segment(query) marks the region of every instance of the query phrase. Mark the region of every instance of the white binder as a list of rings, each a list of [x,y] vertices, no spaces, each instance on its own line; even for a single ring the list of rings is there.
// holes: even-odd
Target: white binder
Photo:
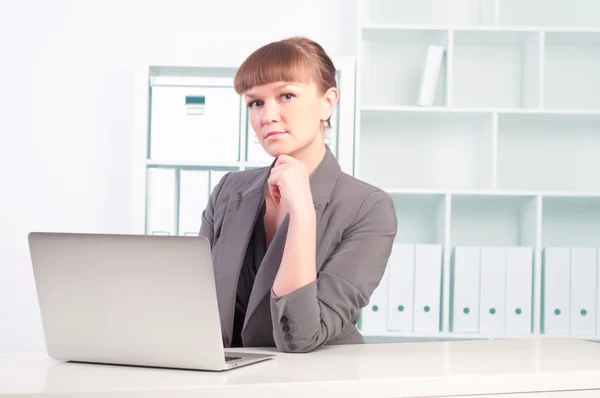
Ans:
[[[415,266],[413,330],[420,332],[435,332],[440,331],[442,275],[442,246],[435,244],[416,244],[415,261]]]
[[[596,334],[597,294],[597,248],[572,247],[571,252],[571,293],[570,326],[572,335],[591,336]]]
[[[543,333],[550,335],[568,335],[570,332],[570,312],[571,306],[570,302],[571,266],[571,253],[569,248],[563,247],[548,247],[544,249],[543,265],[543,289],[544,293],[543,298]]]
[[[427,51],[425,62],[422,73],[419,88],[417,103],[418,106],[433,106],[437,92],[439,77],[442,65],[445,48],[441,46],[429,45]]]
[[[393,245],[392,252],[388,264],[389,275],[388,304],[388,330],[408,332],[413,330],[414,288],[415,258],[415,245],[411,244],[402,244],[398,243]]]
[[[241,105],[241,97],[230,87],[206,87],[152,86],[151,111],[150,157],[161,161],[218,162],[233,162],[239,160],[239,140]]]
[[[146,233],[152,235],[176,235],[176,218],[177,196],[176,170],[168,168],[149,168],[147,171],[147,206]]]
[[[455,246],[452,258],[452,280],[451,331],[459,333],[476,333],[479,331],[480,275],[480,262],[481,248],[478,246]]]
[[[479,332],[486,334],[502,334],[505,330],[505,312],[506,292],[505,288],[506,274],[506,256],[507,248],[503,247],[485,247],[481,247],[480,284]]]
[[[209,195],[209,172],[204,170],[184,170],[180,171],[179,217],[179,235],[186,236],[198,236],[202,219],[202,213],[205,209],[208,203]]]
[[[529,247],[508,247],[506,250],[506,319],[505,334],[527,334],[532,332],[533,279],[533,249]]]
[[[379,285],[374,290],[366,307],[361,310],[361,330],[371,332],[387,331],[387,318],[388,310],[387,306],[388,298],[389,274],[389,267],[386,267],[386,270]]]

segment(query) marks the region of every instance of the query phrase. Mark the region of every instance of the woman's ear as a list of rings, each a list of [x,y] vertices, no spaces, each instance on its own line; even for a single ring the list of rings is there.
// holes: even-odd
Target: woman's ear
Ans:
[[[338,101],[339,93],[335,87],[330,87],[332,88],[328,89],[324,96],[324,108],[322,118],[324,120],[328,120],[333,113]]]

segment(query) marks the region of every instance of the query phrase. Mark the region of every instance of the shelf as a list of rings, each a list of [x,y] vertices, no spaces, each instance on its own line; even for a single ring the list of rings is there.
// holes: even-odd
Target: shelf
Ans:
[[[451,246],[525,246],[532,247],[536,245],[537,211],[537,198],[533,196],[464,196],[456,195],[451,198],[451,230],[450,234],[451,240]]]
[[[454,34],[454,49],[451,62],[452,78],[452,85],[451,102],[453,106],[515,108],[537,108],[540,103],[540,85],[537,77],[540,70],[540,34],[533,32],[458,31],[457,31]]]
[[[361,117],[359,148],[358,177],[377,186],[400,189],[490,189],[492,182],[492,119],[489,115],[476,113],[449,113],[431,114],[407,112],[364,112]]]
[[[359,61],[360,85],[361,95],[358,103],[379,106],[409,106],[417,104],[421,75],[426,60],[428,45],[436,45],[447,46],[447,32],[434,30],[401,30],[397,31],[373,30],[364,30],[362,34],[362,40],[360,46],[361,57],[365,61]],[[445,58],[441,69],[435,105],[445,105]]]
[[[503,25],[510,25],[514,26],[527,25],[538,25],[556,27],[572,25],[586,27],[600,27],[600,3],[596,0],[499,0],[499,23]]]
[[[377,0],[365,1],[359,0],[361,3],[360,14],[366,24],[415,24],[419,25],[436,24],[489,24],[493,23],[494,0],[455,0],[451,2],[447,0]]]
[[[469,107],[461,106],[430,106],[426,107],[416,106],[397,106],[373,105],[365,104],[360,107],[361,112],[403,112],[426,113],[452,113],[485,114],[490,115],[494,114],[503,115],[519,115],[523,114],[530,115],[545,115],[600,116],[600,108],[596,109],[591,109],[555,108],[551,109],[531,108],[509,108],[474,106]]]
[[[458,25],[454,24],[450,25],[434,24],[423,25],[415,24],[388,24],[375,23],[371,24],[364,24],[359,27],[362,31],[371,30],[389,31],[394,30],[420,30],[418,31],[429,30],[462,32],[510,32],[521,33],[528,32],[539,33],[543,32],[564,33],[600,33],[600,27],[580,27],[575,25],[563,26],[530,25],[514,26],[486,25]]]
[[[585,192],[577,191],[561,191],[521,190],[510,190],[488,189],[408,189],[392,188],[383,186],[383,190],[393,195],[413,195],[417,194],[424,195],[441,195],[460,196],[527,196],[554,197],[579,197],[600,198],[600,191],[589,191]]]
[[[545,37],[544,92],[544,108],[585,109],[600,110],[600,32],[596,33],[546,33]],[[600,2],[597,12],[600,16]]]
[[[542,203],[542,247],[600,247],[600,198],[570,197],[544,197]]]
[[[500,114],[498,120],[498,189],[545,190],[595,192],[600,191],[600,180],[598,173],[600,166],[600,115],[570,115]]]
[[[446,202],[445,195],[440,194],[436,195],[416,194],[396,195],[392,194],[398,222],[398,232],[396,238],[396,242],[400,243],[423,244],[438,244],[443,245],[445,238],[445,228]]]
[[[146,165],[150,167],[180,167],[203,168],[227,168],[236,169],[241,168],[242,162],[201,162],[182,161],[170,160],[146,159]]]
[[[383,341],[389,339],[394,339],[394,341],[404,342],[427,341],[441,341],[464,340],[512,339],[543,338],[554,338],[557,336],[534,334],[514,334],[492,333],[457,333],[449,332],[427,333],[384,331],[379,332],[375,331],[365,331],[359,330],[362,336],[368,339],[372,342]],[[561,337],[582,339],[592,341],[600,341],[600,335],[581,335],[579,336],[561,336]]]

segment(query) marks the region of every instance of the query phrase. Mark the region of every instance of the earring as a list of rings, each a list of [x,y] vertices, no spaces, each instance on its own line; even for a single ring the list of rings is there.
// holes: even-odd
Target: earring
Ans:
[[[325,128],[329,127],[329,125],[328,121],[324,120],[326,121],[323,121],[323,125]]]

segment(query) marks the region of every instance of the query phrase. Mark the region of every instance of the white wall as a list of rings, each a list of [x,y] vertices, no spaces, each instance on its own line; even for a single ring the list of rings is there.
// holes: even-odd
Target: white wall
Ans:
[[[45,350],[27,244],[27,234],[33,230],[93,232],[128,232],[130,216],[130,137],[132,130],[132,68],[140,58],[173,50],[238,52],[247,53],[266,42],[292,35],[306,35],[320,42],[333,55],[355,55],[355,1],[341,0],[287,2],[274,0],[248,1],[171,0],[167,2],[155,0],[0,0],[0,234],[0,352],[32,352]]]

